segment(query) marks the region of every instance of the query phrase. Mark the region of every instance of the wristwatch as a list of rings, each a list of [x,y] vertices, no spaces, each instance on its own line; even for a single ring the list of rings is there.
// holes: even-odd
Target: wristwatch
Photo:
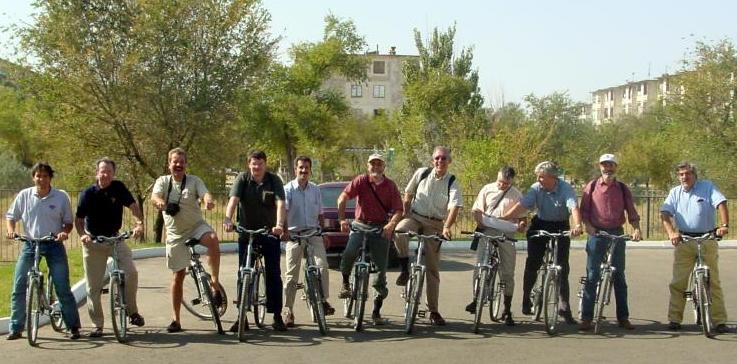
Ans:
[[[722,226],[720,227],[727,228],[729,227],[729,225],[725,223],[720,225]]]

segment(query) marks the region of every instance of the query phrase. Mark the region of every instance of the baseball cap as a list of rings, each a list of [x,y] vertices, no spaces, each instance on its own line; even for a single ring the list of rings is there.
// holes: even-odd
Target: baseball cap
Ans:
[[[616,158],[613,154],[602,154],[599,159],[599,163],[610,162],[615,163],[613,164],[618,164],[618,162]]]
[[[369,156],[368,161],[369,163],[374,160],[380,160],[383,162],[385,162],[384,156],[382,154],[376,153],[374,153]]]

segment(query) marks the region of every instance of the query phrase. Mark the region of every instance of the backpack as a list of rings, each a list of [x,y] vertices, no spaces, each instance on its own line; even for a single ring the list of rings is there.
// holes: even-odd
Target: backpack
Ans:
[[[432,171],[432,168],[429,168],[429,167],[424,170],[420,176],[420,181],[419,179],[416,189],[415,187],[414,195],[416,196],[417,189],[419,186],[420,182],[427,178]],[[451,187],[456,178],[455,175],[451,174],[449,179],[447,193],[448,199],[450,198],[449,196]]]

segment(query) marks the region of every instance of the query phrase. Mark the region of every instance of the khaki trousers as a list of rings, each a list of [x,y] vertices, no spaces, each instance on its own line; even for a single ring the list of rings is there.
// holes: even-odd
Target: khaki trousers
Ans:
[[[296,293],[296,286],[299,281],[300,271],[303,257],[305,257],[305,249],[304,245],[300,245],[295,242],[290,241],[286,243],[286,268],[284,285],[285,299],[285,307],[292,311],[294,304]],[[313,250],[316,265],[320,268],[323,296],[326,300],[329,296],[329,272],[326,252],[322,237],[316,236],[310,238],[307,242]]]
[[[697,250],[697,246],[696,242],[689,242],[677,245],[674,250],[673,277],[669,287],[670,289],[670,299],[668,315],[668,320],[672,322],[676,322],[680,323],[682,320],[686,301],[684,297],[684,293],[688,286],[690,275],[696,262]],[[727,318],[719,276],[718,261],[718,245],[716,241],[705,241],[702,246],[702,251],[704,262],[709,268],[710,274],[710,283],[712,302],[712,317],[714,325],[726,324]]]
[[[104,328],[104,315],[101,300],[101,292],[104,286],[107,269],[107,265],[108,257],[112,257],[112,252],[113,246],[100,244],[90,243],[89,247],[83,245],[83,263],[85,271],[87,296],[89,301],[87,306],[90,318],[95,327]],[[138,272],[133,262],[131,248],[125,243],[120,243],[115,245],[117,252],[119,263],[119,268],[125,272],[125,298],[129,315],[133,314],[138,312],[136,296],[138,285]]]
[[[426,272],[426,299],[429,312],[438,312],[439,289],[440,279],[439,269],[440,255],[440,244],[437,240],[425,241],[424,249]],[[405,232],[410,231],[425,235],[440,234],[442,231],[444,222],[435,220],[428,219],[412,213],[409,217],[402,220],[397,226],[395,231],[400,232]],[[409,249],[409,237],[404,234],[395,234],[395,244],[399,257],[408,257]]]

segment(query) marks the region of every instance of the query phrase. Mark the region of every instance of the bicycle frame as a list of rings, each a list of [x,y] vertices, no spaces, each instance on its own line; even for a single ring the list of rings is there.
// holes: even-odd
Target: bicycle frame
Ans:
[[[597,283],[596,294],[594,303],[595,307],[594,314],[594,333],[598,333],[602,322],[605,318],[603,314],[605,306],[610,305],[613,288],[613,276],[617,268],[613,266],[612,262],[615,250],[619,244],[632,239],[631,235],[614,235],[602,230],[597,232],[596,236],[606,239],[607,243],[607,247],[606,254],[600,266],[600,277]],[[581,301],[584,295],[581,295]]]
[[[416,261],[412,263],[410,279],[404,290],[405,308],[405,331],[408,335],[412,332],[416,316],[425,317],[427,311],[418,309],[419,303],[421,297],[427,268],[424,263],[425,249],[425,244],[428,239],[439,241],[441,245],[445,239],[437,234],[431,235],[424,235],[409,231],[404,233],[411,238],[415,236],[418,240],[418,246],[416,256]],[[441,249],[439,244],[438,249]]]
[[[545,326],[546,330],[549,335],[554,335],[557,331],[558,310],[560,286],[560,273],[562,268],[558,263],[558,255],[557,248],[560,237],[570,236],[570,231],[564,231],[557,233],[553,233],[543,230],[536,230],[530,237],[547,237],[546,249],[542,264],[538,272],[538,281],[533,288],[531,295],[535,316],[535,320],[539,320],[542,311],[545,321]]]
[[[270,235],[266,227],[256,230],[250,230],[237,224],[234,229],[240,234],[247,234],[248,240],[245,263],[239,268],[238,280],[237,284],[238,290],[237,303],[238,301],[238,335],[240,341],[245,341],[245,332],[248,328],[247,312],[253,312],[256,325],[260,328],[264,326],[263,321],[263,317],[265,317],[265,308],[261,312],[257,312],[258,299],[256,298],[258,294],[258,282],[253,278],[257,276],[259,268],[264,266],[261,260],[261,255],[254,250],[254,236],[260,234],[266,236]]]
[[[474,238],[479,238],[481,242],[486,243],[480,259],[477,262],[475,267],[473,283],[473,298],[476,303],[472,331],[478,334],[483,308],[489,302],[490,318],[494,321],[499,321],[497,316],[499,305],[500,293],[504,288],[504,284],[499,282],[498,287],[499,292],[496,292],[497,302],[494,299],[494,293],[497,288],[496,283],[498,279],[498,268],[500,263],[499,250],[499,244],[503,243],[507,241],[514,242],[514,240],[507,237],[504,234],[497,236],[488,235],[481,232],[473,232]],[[495,302],[498,306],[495,314],[494,306]]]
[[[122,343],[126,342],[127,334],[127,326],[128,310],[126,294],[124,289],[126,285],[125,272],[119,268],[119,264],[117,246],[132,235],[132,232],[127,231],[115,237],[95,236],[94,242],[100,244],[111,246],[112,250],[112,260],[109,275],[110,288],[111,314],[114,332],[117,340]]]
[[[200,244],[200,240],[192,238],[186,241],[185,243],[191,253],[190,264],[187,274],[194,280],[197,293],[197,297],[189,305],[183,300],[186,309],[194,315],[203,319],[211,319],[215,324],[218,334],[224,334],[220,317],[224,314],[227,309],[227,296],[225,290],[221,285],[217,287],[212,287],[211,278],[210,274],[204,268],[200,260],[200,254],[196,252],[195,246]],[[222,299],[222,304],[216,307],[213,303],[212,296],[212,289],[216,289],[220,292]],[[196,312],[192,305],[202,305],[207,306],[209,313],[205,314]]]
[[[366,301],[368,298],[368,281],[370,273],[375,270],[374,265],[367,251],[367,243],[369,234],[381,235],[382,229],[378,228],[364,229],[353,224],[351,227],[352,233],[363,233],[361,246],[357,257],[353,264],[352,277],[351,297],[345,299],[344,303],[345,317],[354,317],[354,330],[361,331],[363,327],[363,317]],[[354,303],[359,304],[354,308]]]
[[[318,323],[318,327],[322,335],[327,334],[327,325],[325,319],[324,304],[324,294],[322,286],[322,278],[320,268],[316,263],[313,248],[309,241],[310,237],[321,236],[321,229],[317,228],[315,229],[309,229],[290,234],[292,239],[299,245],[305,245],[305,253],[306,263],[303,267],[305,285],[301,285],[306,297],[306,301],[314,322]]]
[[[703,256],[703,243],[707,240],[719,240],[720,238],[713,231],[699,236],[682,235],[683,244],[692,241],[696,242],[697,252],[696,261],[689,280],[691,289],[683,294],[688,298],[691,298],[693,305],[697,323],[700,321],[704,335],[710,338],[713,336],[713,324],[711,314],[711,308],[712,302],[710,288],[710,268],[705,264]]]

